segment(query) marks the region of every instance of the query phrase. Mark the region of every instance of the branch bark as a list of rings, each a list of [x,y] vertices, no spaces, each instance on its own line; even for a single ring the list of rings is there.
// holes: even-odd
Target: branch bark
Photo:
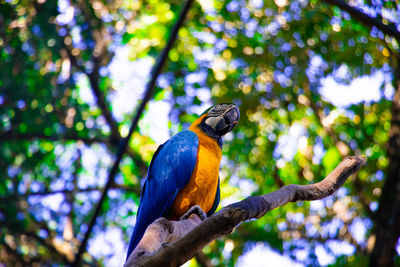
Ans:
[[[106,185],[103,191],[99,201],[94,211],[94,214],[89,223],[87,232],[85,234],[76,256],[74,264],[71,266],[79,266],[83,254],[86,249],[86,247],[88,240],[97,218],[99,216],[102,205],[104,202],[110,187],[114,182],[115,176],[119,168],[119,165],[128,146],[129,140],[135,129],[148,101],[150,100],[156,84],[156,81],[166,62],[169,52],[177,38],[178,32],[182,25],[193,1],[194,0],[187,0],[183,7],[178,19],[172,30],[170,37],[166,46],[153,68],[151,78],[147,85],[144,97],[138,108],[135,116],[133,120],[127,136],[120,143],[113,166],[109,174]]]
[[[349,5],[345,2],[341,0],[322,0],[332,5],[334,5],[338,7],[342,10],[347,12],[354,18],[363,24],[369,27],[373,27],[374,26],[380,30],[384,33],[393,37],[400,43],[400,33],[393,24],[389,25],[383,24],[381,21],[366,14],[356,8]]]
[[[376,237],[373,251],[370,256],[369,266],[384,266],[386,267],[393,266],[396,253],[396,247],[400,234],[400,66],[399,64],[394,73],[394,78],[397,82],[397,88],[393,99],[391,111],[392,115],[391,123],[391,127],[389,131],[389,139],[387,149],[389,164],[386,174],[386,178],[382,190],[382,194],[379,200],[376,222],[374,228],[373,234]],[[400,63],[400,55],[398,59]]]
[[[181,225],[189,220],[174,222],[162,218],[158,220],[148,228],[154,229],[154,227],[162,228],[164,232],[171,233],[162,240],[162,238],[157,239],[156,244],[145,244],[153,249],[140,253],[135,253],[139,246],[130,256],[125,266],[179,266],[191,258],[198,251],[214,239],[229,233],[240,223],[247,220],[264,216],[268,211],[284,205],[290,202],[315,200],[324,198],[332,194],[341,186],[342,186],[349,176],[357,172],[366,162],[365,157],[347,157],[323,180],[319,183],[308,185],[291,185],[285,186],[272,193],[260,196],[253,196],[236,203],[230,205],[222,209],[217,213],[202,222],[189,232],[178,232],[185,228]],[[177,240],[153,253],[155,247],[160,246],[174,236],[183,236]],[[179,228],[173,229],[177,224],[179,224]],[[147,230],[144,237],[146,239]]]

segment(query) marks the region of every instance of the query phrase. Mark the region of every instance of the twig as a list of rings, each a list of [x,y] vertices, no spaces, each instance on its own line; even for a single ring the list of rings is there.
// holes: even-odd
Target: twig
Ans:
[[[348,177],[358,171],[366,162],[365,157],[347,157],[323,180],[319,183],[308,185],[291,185],[285,186],[276,191],[266,195],[250,197],[237,203],[232,204],[222,209],[217,213],[203,221],[195,228],[179,239],[155,253],[148,256],[131,259],[134,255],[135,251],[131,254],[126,266],[179,266],[191,258],[198,251],[213,240],[232,231],[238,224],[246,220],[254,218],[259,218],[265,215],[268,211],[284,205],[290,202],[315,200],[324,198],[334,193],[338,188],[344,184]],[[173,228],[171,235],[174,235]]]
[[[97,217],[99,216],[102,205],[107,195],[108,190],[113,183],[119,167],[119,164],[128,145],[129,140],[135,129],[147,103],[150,99],[156,83],[156,81],[166,61],[169,52],[177,36],[178,31],[183,24],[183,22],[193,1],[194,0],[189,0],[185,3],[178,20],[173,29],[171,35],[165,48],[154,67],[151,78],[147,86],[145,95],[140,105],[132,122],[128,135],[123,139],[119,146],[114,164],[109,174],[107,182],[100,199],[95,209],[94,214],[88,226],[88,229],[76,255],[73,266],[79,266],[83,252],[86,250],[86,246],[91,232],[95,224]]]
[[[369,27],[373,27],[374,26],[380,30],[384,33],[393,37],[400,43],[400,33],[396,28],[394,25],[386,25],[377,19],[372,17],[353,7],[349,5],[345,2],[341,0],[322,0],[332,5],[334,5],[338,7],[342,10],[347,12],[354,18],[365,25]]]

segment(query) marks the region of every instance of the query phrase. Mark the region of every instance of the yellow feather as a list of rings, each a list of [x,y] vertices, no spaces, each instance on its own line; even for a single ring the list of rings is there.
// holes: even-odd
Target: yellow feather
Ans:
[[[199,139],[199,144],[196,164],[190,180],[186,186],[179,192],[172,205],[172,217],[176,219],[183,215],[189,208],[195,205],[199,205],[203,211],[207,213],[211,208],[214,202],[218,184],[219,168],[222,155],[222,152],[216,140],[208,136],[201,130],[199,125],[206,115],[204,115],[199,118],[190,126],[189,130],[195,132]]]

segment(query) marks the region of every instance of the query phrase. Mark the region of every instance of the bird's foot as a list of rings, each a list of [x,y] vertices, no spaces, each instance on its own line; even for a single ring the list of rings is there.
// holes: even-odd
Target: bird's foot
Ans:
[[[181,216],[180,220],[184,220],[189,218],[190,216],[190,215],[194,214],[198,215],[198,216],[202,221],[206,219],[207,218],[207,214],[199,207],[201,206],[196,205],[194,206],[192,206],[185,214]]]

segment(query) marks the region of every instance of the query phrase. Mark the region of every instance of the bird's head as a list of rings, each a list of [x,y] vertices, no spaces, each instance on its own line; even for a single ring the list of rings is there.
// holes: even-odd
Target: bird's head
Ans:
[[[213,138],[218,139],[233,129],[239,120],[240,114],[238,107],[233,104],[228,104],[224,103],[222,104],[217,104],[213,106],[204,112],[201,117],[202,119],[200,125],[201,129],[208,135]]]

